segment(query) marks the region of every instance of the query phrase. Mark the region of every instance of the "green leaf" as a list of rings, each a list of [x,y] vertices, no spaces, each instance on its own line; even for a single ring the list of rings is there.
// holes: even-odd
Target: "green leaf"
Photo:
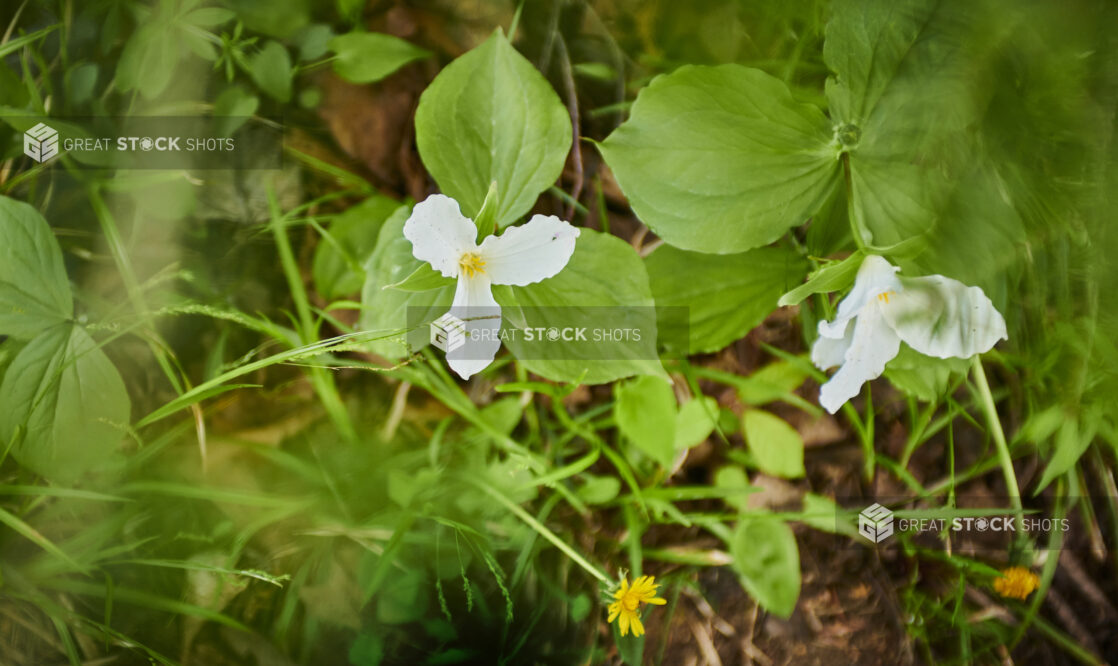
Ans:
[[[1038,494],[1051,483],[1054,479],[1071,470],[1086,451],[1097,432],[1094,427],[1083,427],[1081,433],[1081,424],[1077,418],[1068,418],[1061,425],[1055,436],[1050,454],[1049,461],[1035,490],[1034,495]]]
[[[409,276],[397,283],[386,285],[383,289],[395,289],[412,292],[426,291],[438,288],[456,286],[455,280],[446,277],[432,268],[429,264],[423,263]]]
[[[836,0],[832,9],[832,19],[827,23],[823,55],[826,63],[836,75],[827,81],[826,90],[831,113],[838,122],[863,125],[896,75],[902,61],[909,53],[935,8],[935,4],[919,0]]]
[[[775,519],[755,518],[740,521],[731,538],[729,545],[734,568],[744,589],[765,609],[781,617],[788,618],[794,610],[801,586],[800,564],[796,540],[790,528],[785,523]]]
[[[971,366],[969,359],[957,358],[949,358],[943,359],[930,357],[915,351],[906,344],[902,343],[899,353],[886,367],[885,375],[894,386],[917,399],[929,402],[943,397],[948,388],[952,375],[965,374]]]
[[[163,20],[140,27],[126,44],[117,65],[117,85],[123,90],[137,90],[147,99],[155,98],[166,89],[172,78],[179,59],[179,32],[171,25]]]
[[[45,329],[69,319],[73,310],[72,296],[60,249],[46,221],[31,205],[0,195],[0,335],[9,335],[22,339],[28,339]]]
[[[859,250],[853,253],[844,260],[829,263],[812,272],[805,283],[788,292],[781,296],[778,302],[779,306],[797,305],[809,296],[819,293],[829,293],[843,290],[853,283],[858,270],[865,257],[864,253]]]
[[[629,120],[611,134],[600,149],[639,218],[669,244],[698,252],[733,253],[767,245],[820,209],[836,183],[839,170],[830,122],[816,106],[796,102],[783,82],[759,70],[733,65],[714,67],[685,66],[671,74],[659,76],[637,96]]]
[[[692,354],[716,351],[739,339],[765,319],[777,307],[777,300],[803,273],[807,264],[793,251],[781,248],[767,248],[729,255],[713,255],[691,252],[664,245],[644,258],[656,306],[677,306],[689,308],[688,325],[685,329],[671,316],[663,316],[660,321],[660,338],[671,351]],[[673,349],[676,345],[689,338],[688,349]]]
[[[804,493],[802,511],[806,515],[801,522],[821,531],[855,537],[859,534],[857,527],[851,519],[841,514],[840,508],[831,498],[813,493]]]
[[[130,400],[122,379],[113,364],[82,328],[65,323],[46,330],[30,342],[14,360],[0,385],[0,401],[5,407],[0,413],[0,442],[10,442],[17,433],[21,433],[12,450],[13,457],[24,466],[36,473],[55,481],[70,482],[87,472],[110,463],[124,436],[130,417]]]
[[[809,374],[800,366],[783,361],[778,361],[769,364],[745,377],[737,384],[739,398],[745,403],[752,406],[760,406],[786,397],[803,383]]]
[[[742,418],[742,423],[746,441],[758,468],[765,473],[786,478],[795,478],[804,476],[803,455],[803,442],[798,432],[783,420],[766,411],[752,409],[745,412]]]
[[[208,8],[195,9],[183,17],[182,22],[203,28],[212,28],[227,22],[236,16],[232,11],[226,9],[213,7],[206,7]]]
[[[336,55],[333,64],[334,71],[343,78],[353,83],[365,84],[381,80],[410,62],[431,56],[430,52],[415,46],[406,41],[386,34],[359,32],[352,32],[332,38],[329,43],[329,47]]]
[[[585,503],[593,505],[607,503],[617,497],[621,487],[620,482],[615,476],[595,476],[586,474],[581,477],[585,484],[576,491],[578,495]]]
[[[644,265],[632,247],[617,237],[582,228],[572,258],[566,267],[556,276],[528,286],[495,291],[495,298],[502,307],[506,326],[510,325],[510,311],[518,307],[530,308],[535,319],[527,324],[533,327],[566,327],[575,324],[585,324],[606,329],[634,329],[644,332],[640,340],[620,340],[575,344],[561,343],[547,346],[547,358],[530,358],[542,345],[528,347],[523,335],[506,341],[507,346],[528,370],[555,381],[599,384],[634,375],[655,375],[667,378],[656,352],[656,315]]]
[[[259,105],[259,100],[255,95],[251,95],[240,86],[234,85],[222,92],[214,101],[214,124],[215,130],[220,136],[229,137],[255,113]]]
[[[728,491],[741,491],[725,495],[722,500],[729,506],[742,513],[748,511],[748,494],[758,489],[752,487],[746,474],[741,467],[734,465],[727,465],[718,469],[715,475],[713,484],[715,488]]]
[[[409,325],[422,321],[432,321],[447,311],[454,292],[453,284],[436,290],[411,292],[395,289],[383,289],[386,285],[396,284],[413,274],[425,264],[413,257],[411,244],[403,234],[403,226],[410,214],[409,207],[401,206],[381,226],[375,250],[364,264],[365,280],[362,289],[363,308],[359,325],[364,330],[383,333],[386,338],[370,342],[371,351],[391,359],[398,359],[422,348],[429,343],[429,331],[425,325],[408,332]],[[409,308],[419,308],[413,311],[409,321]]]
[[[338,215],[328,228],[329,238],[323,238],[316,247],[312,269],[312,274],[316,289],[325,299],[332,300],[360,291],[365,279],[363,265],[375,249],[379,233],[386,220],[401,209],[406,210],[401,203],[390,198],[377,195],[367,199]]]
[[[683,404],[679,409],[675,424],[674,447],[676,451],[692,448],[706,440],[714,429],[719,412],[719,406],[715,399],[705,396],[700,396]]]
[[[670,384],[657,377],[643,376],[618,385],[615,389],[615,419],[622,434],[642,452],[665,468],[670,468],[675,457],[676,401]]]
[[[500,206],[496,219],[503,228],[530,210],[539,194],[557,181],[571,146],[571,122],[564,107],[546,79],[497,31],[484,43],[445,67],[422,94],[416,113],[416,137],[421,159],[443,192],[457,200],[466,216],[475,218],[493,181],[498,184]]]
[[[281,44],[275,41],[269,41],[260,51],[248,58],[248,66],[251,77],[256,84],[263,92],[280,102],[286,103],[291,100],[293,71],[290,56],[286,48]]]

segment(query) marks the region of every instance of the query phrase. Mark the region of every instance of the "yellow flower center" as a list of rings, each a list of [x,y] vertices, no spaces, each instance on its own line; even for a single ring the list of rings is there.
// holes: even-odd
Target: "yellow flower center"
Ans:
[[[639,597],[631,592],[623,597],[621,601],[623,608],[628,611],[634,611],[637,609],[639,602]]]
[[[479,274],[484,274],[486,262],[476,254],[468,252],[462,255],[459,260],[460,271],[465,274],[466,277],[471,278]]]
[[[1005,597],[1023,600],[1039,586],[1039,577],[1025,567],[1015,566],[1003,570],[1001,577],[995,579],[993,585],[996,592]]]
[[[890,296],[895,294],[895,292],[891,290],[889,291],[883,292],[877,296],[878,300],[888,305]]]

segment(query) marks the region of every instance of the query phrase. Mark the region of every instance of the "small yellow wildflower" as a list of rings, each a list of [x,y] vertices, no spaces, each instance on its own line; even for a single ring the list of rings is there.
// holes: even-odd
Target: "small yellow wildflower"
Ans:
[[[1003,570],[1000,577],[993,582],[993,586],[996,592],[1004,597],[1025,600],[1029,594],[1039,586],[1039,577],[1028,569],[1020,566],[1014,566]]]
[[[656,597],[657,589],[660,585],[654,583],[655,576],[642,576],[635,581],[630,588],[627,579],[623,579],[620,589],[613,595],[616,601],[608,606],[608,622],[612,622],[620,616],[619,628],[622,636],[626,636],[632,626],[633,636],[638,637],[644,634],[644,628],[640,619],[639,606],[641,602],[657,605],[662,605],[666,603],[665,599]]]

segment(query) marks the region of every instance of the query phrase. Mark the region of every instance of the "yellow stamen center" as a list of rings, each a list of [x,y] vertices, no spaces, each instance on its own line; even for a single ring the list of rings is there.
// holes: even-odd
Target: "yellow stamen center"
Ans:
[[[636,595],[630,592],[630,593],[625,595],[622,599],[622,604],[625,609],[630,611],[634,611],[638,608],[639,599]]]
[[[484,260],[474,253],[465,253],[460,257],[459,264],[460,270],[466,277],[471,278],[479,274],[485,274],[484,268],[486,264]]]
[[[882,303],[888,304],[890,295],[896,294],[895,292],[890,290],[890,291],[883,292],[877,296],[878,300],[884,302]]]

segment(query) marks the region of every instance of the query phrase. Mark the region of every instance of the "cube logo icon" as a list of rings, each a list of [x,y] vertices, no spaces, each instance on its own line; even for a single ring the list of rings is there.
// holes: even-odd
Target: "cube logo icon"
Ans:
[[[861,512],[859,516],[859,533],[873,543],[879,543],[894,533],[893,519],[893,512],[879,503],[875,503]]]
[[[43,123],[39,123],[24,133],[24,154],[37,162],[44,162],[59,154],[59,138],[57,130]]]
[[[430,343],[437,348],[448,353],[464,345],[466,341],[466,330],[464,322],[459,318],[448,312],[430,324]]]

